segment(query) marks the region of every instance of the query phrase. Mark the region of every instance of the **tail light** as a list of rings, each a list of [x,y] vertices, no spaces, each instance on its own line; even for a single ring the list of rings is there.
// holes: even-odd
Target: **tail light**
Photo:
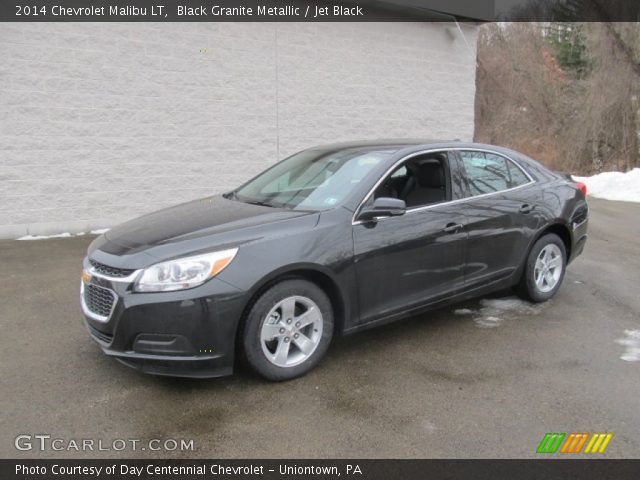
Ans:
[[[586,199],[587,193],[587,187],[585,183],[581,182],[575,182],[575,184],[579,191],[582,193],[583,197],[585,197]]]

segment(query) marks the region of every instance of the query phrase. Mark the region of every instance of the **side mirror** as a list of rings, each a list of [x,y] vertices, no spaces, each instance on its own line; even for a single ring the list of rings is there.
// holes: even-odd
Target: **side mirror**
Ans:
[[[403,200],[389,197],[380,197],[375,199],[373,205],[362,209],[357,217],[357,221],[374,221],[378,218],[383,217],[397,216],[405,214],[406,210],[406,204]]]

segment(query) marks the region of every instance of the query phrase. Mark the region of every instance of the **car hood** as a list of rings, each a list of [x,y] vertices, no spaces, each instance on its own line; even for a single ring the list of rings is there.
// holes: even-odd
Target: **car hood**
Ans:
[[[148,263],[135,257],[142,255],[156,259],[180,254],[201,249],[236,244],[257,239],[264,234],[264,226],[274,223],[306,216],[311,216],[313,212],[284,209],[255,205],[227,199],[221,196],[213,196],[160,210],[126,222],[113,228],[94,241],[89,250],[91,257],[108,261],[115,266],[123,261],[129,264]]]

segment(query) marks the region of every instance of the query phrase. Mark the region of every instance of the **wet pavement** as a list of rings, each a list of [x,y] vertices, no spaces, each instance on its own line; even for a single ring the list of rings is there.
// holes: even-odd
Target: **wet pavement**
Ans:
[[[90,236],[32,241],[0,241],[0,326],[2,333],[0,356],[0,456],[5,458],[84,457],[222,457],[226,458],[401,457],[532,457],[545,432],[610,432],[614,435],[603,457],[639,457],[640,449],[640,204],[591,200],[590,238],[584,254],[570,266],[558,297],[543,305],[532,305],[510,296],[499,296],[458,305],[335,341],[320,367],[301,379],[279,384],[268,383],[243,370],[225,379],[189,380],[144,376],[106,357],[88,337],[80,320],[78,297],[80,265]],[[95,439],[110,448],[114,439],[171,439],[193,440],[194,451],[85,451],[17,451],[13,444],[17,435],[42,433],[65,439]]]

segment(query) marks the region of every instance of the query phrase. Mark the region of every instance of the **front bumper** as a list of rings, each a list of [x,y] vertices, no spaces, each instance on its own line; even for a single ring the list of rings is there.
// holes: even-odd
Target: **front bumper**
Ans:
[[[132,278],[111,278],[95,272],[85,257],[80,301],[87,329],[91,337],[102,349],[104,353],[115,358],[126,365],[147,373],[161,375],[205,378],[229,375],[233,370],[236,331],[245,303],[245,294],[237,288],[215,277],[199,287],[181,291],[152,293],[133,293],[132,288]],[[101,299],[113,299],[111,308],[96,309],[96,304],[87,297],[88,290],[101,293]]]

